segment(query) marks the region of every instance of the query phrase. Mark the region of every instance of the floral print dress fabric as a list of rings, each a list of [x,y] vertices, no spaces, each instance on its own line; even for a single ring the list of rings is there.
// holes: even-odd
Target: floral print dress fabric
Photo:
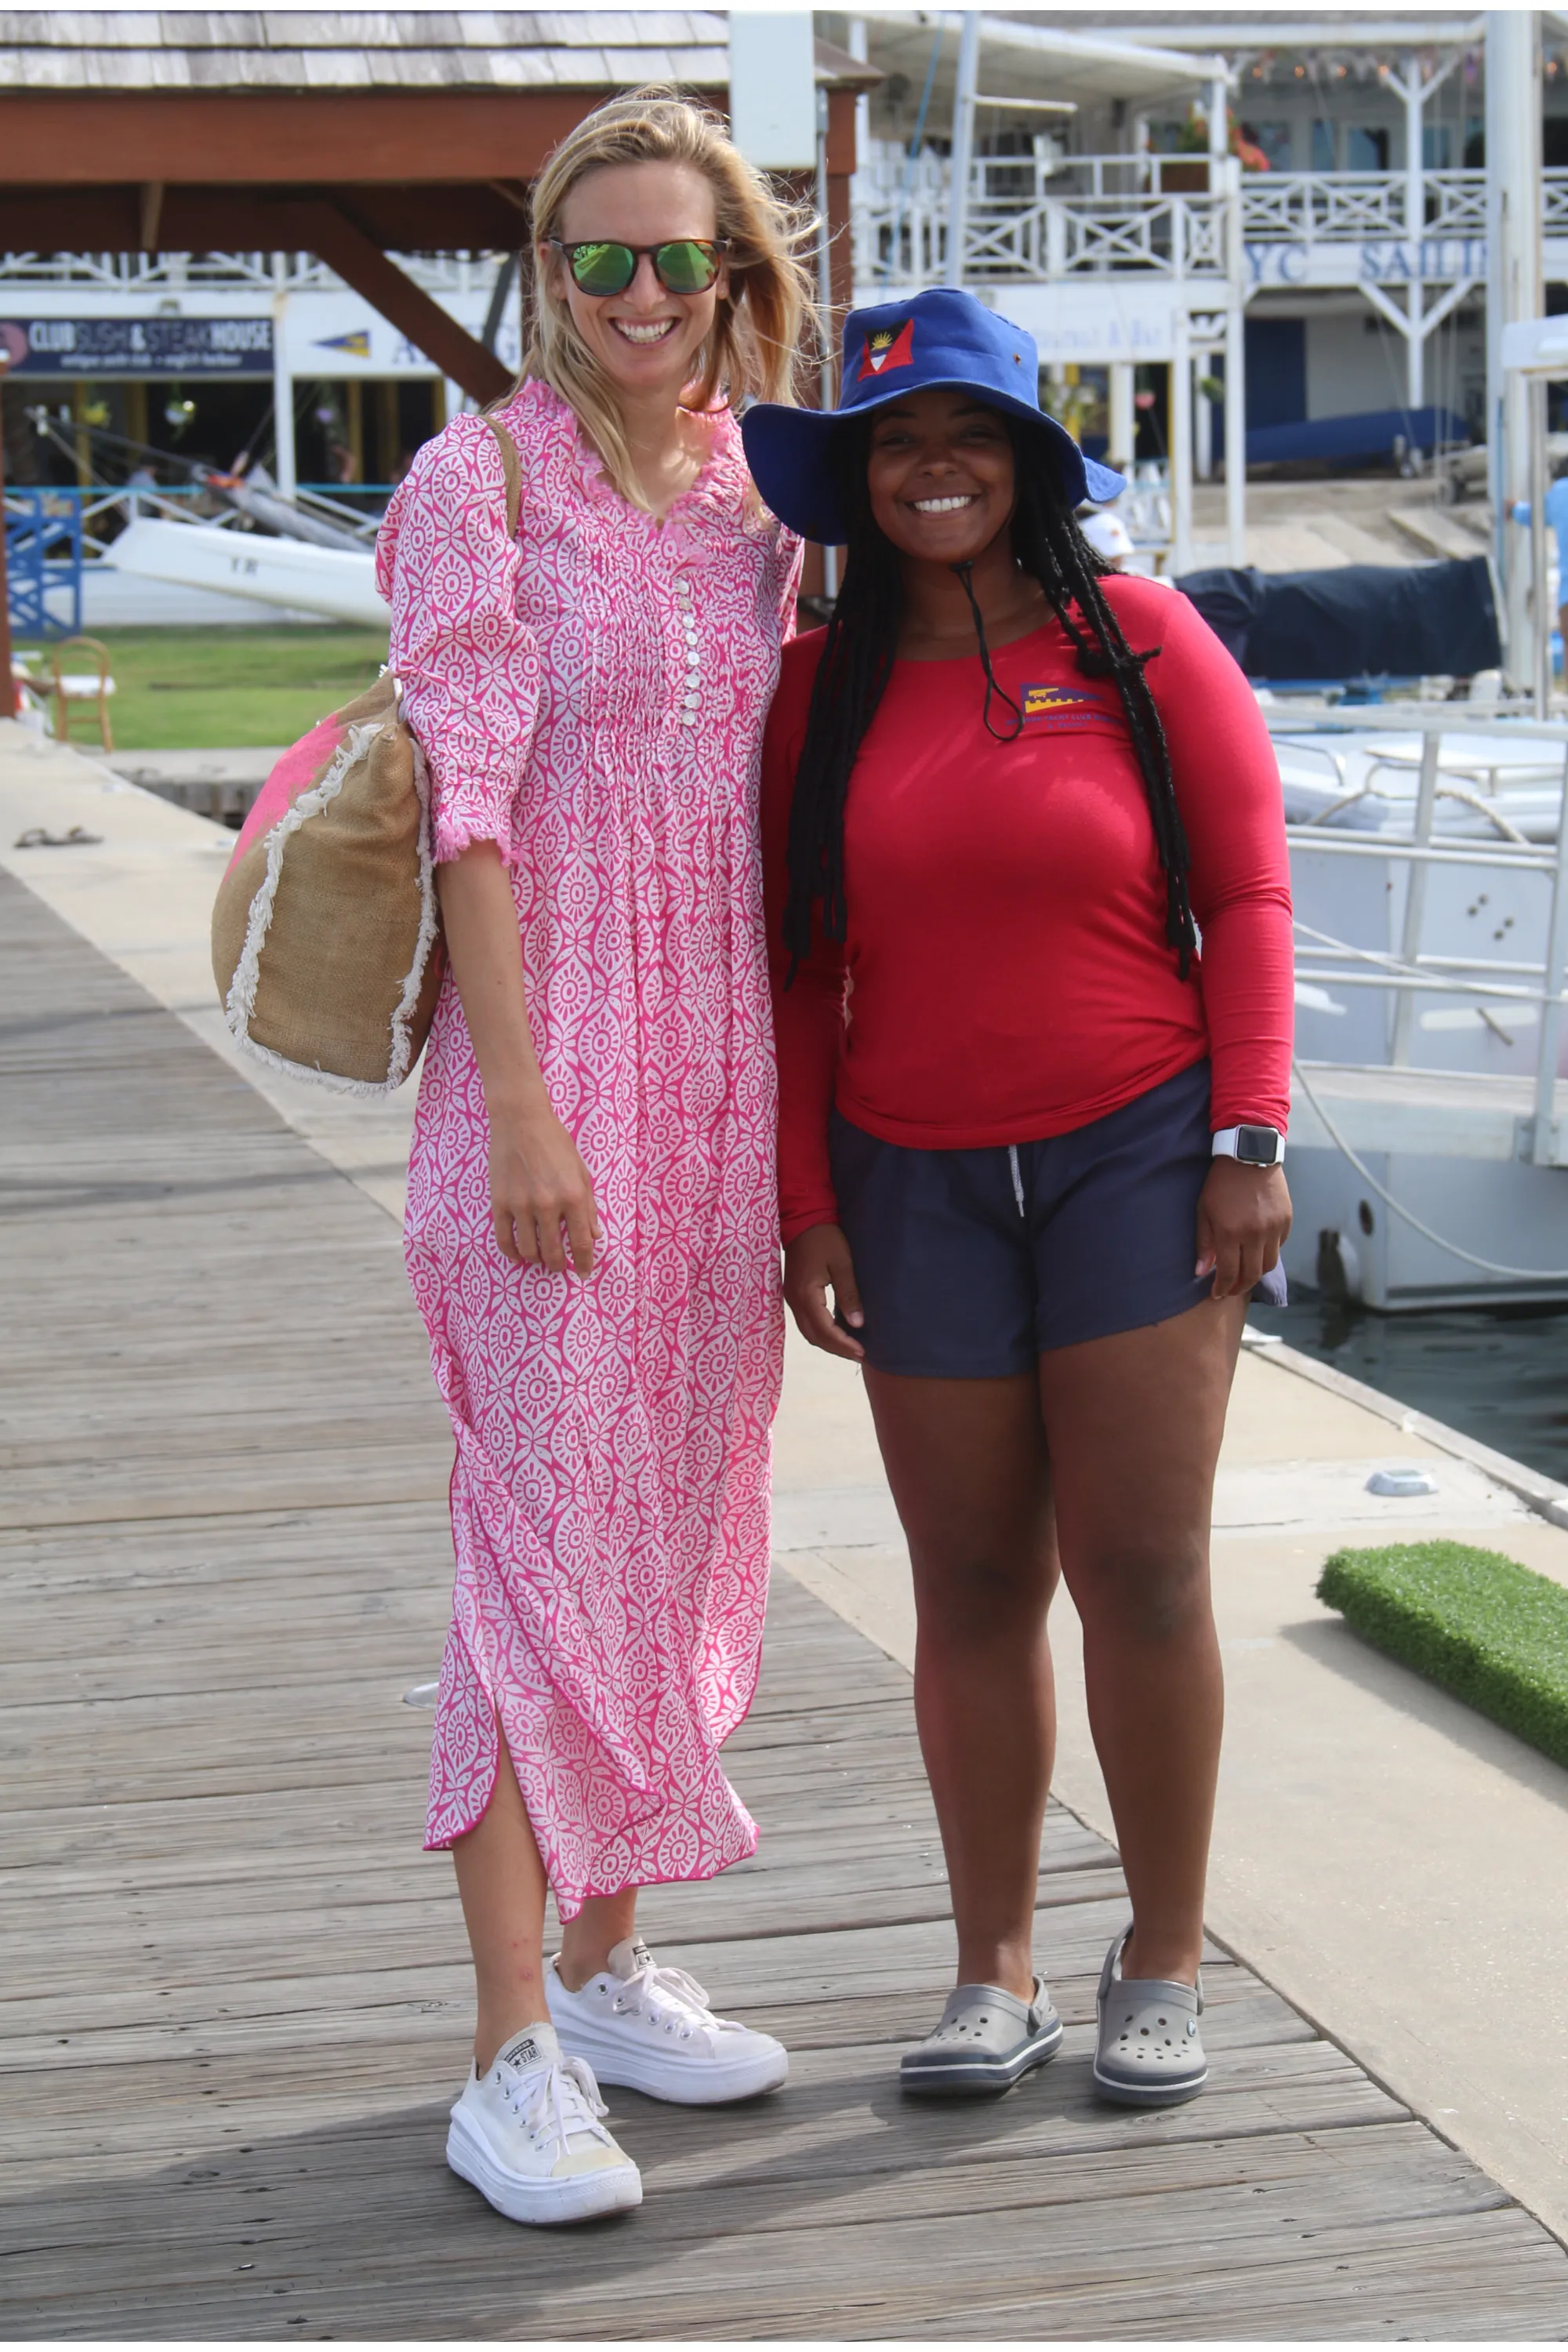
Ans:
[[[756,1831],[718,1759],[754,1692],[767,1589],[769,1434],[783,1366],[774,1167],[775,1094],[756,825],[761,732],[793,609],[800,546],[754,502],[731,416],[716,415],[704,471],[660,524],[620,498],[556,394],[531,382],[500,412],[523,463],[520,534],[508,541],[500,452],[483,420],[464,415],[422,450],[389,507],[378,543],[378,583],[393,606],[392,663],[430,772],[437,858],[492,840],[510,870],[532,1032],[554,1106],[592,1175],[605,1240],[588,1280],[510,1264],[492,1235],[485,1095],[456,988],[447,976],[425,1056],[409,1174],[405,1257],[458,1443],[450,1500],[458,1574],[435,1725],[426,1844],[444,1847],[480,1820],[495,1780],[499,1717],[561,1911],[626,1885],[708,1876],[754,1850]]]

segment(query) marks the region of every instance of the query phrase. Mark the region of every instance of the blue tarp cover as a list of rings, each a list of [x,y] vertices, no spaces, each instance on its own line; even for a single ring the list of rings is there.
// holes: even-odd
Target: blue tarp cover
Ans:
[[[1388,458],[1401,436],[1408,446],[1429,452],[1439,442],[1464,445],[1471,438],[1467,420],[1447,408],[1426,407],[1360,413],[1256,428],[1246,433],[1246,455],[1248,465],[1300,460],[1377,461]]]
[[[1192,601],[1249,677],[1256,680],[1353,681],[1444,674],[1465,677],[1500,663],[1500,648],[1490,569],[1484,554],[1470,558],[1408,566],[1353,565],[1301,573],[1266,574],[1254,568],[1209,570],[1183,575],[1174,584]]]

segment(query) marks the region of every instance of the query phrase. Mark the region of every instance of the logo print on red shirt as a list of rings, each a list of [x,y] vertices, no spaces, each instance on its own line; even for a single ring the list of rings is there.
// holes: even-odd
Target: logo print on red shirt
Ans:
[[[1058,733],[1093,730],[1120,731],[1120,719],[1100,694],[1053,682],[1026,684],[1022,689],[1022,707],[1025,721],[1043,721],[1049,731]]]
[[[879,330],[868,336],[857,377],[858,381],[911,364],[913,360],[913,319],[896,332],[890,329]]]

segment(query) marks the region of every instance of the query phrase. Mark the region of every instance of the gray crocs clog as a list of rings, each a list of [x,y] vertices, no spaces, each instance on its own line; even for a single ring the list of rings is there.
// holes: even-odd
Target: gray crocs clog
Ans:
[[[1129,2105],[1155,2106],[1175,2104],[1196,2095],[1207,2080],[1208,2068],[1198,2021],[1204,2007],[1201,1970],[1194,1988],[1169,1979],[1123,1979],[1121,1971],[1121,1955],[1131,1930],[1131,1926],[1112,1941],[1101,1970],[1097,2000],[1098,2033],[1093,2075],[1096,2087],[1106,2099]]]
[[[1064,2030],[1041,1979],[1036,1978],[1034,2001],[1029,2004],[992,1985],[962,1984],[950,1995],[937,2029],[900,2061],[900,2084],[903,2090],[926,2095],[971,2096],[998,2094],[1013,2087],[1025,2073],[1055,2058],[1061,2045]]]

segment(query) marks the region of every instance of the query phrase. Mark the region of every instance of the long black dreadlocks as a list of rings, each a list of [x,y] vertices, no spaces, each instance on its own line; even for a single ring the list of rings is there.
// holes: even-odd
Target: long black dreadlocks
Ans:
[[[837,437],[849,533],[844,577],[815,681],[792,806],[788,841],[789,891],[782,925],[793,972],[810,947],[816,901],[828,937],[841,941],[847,931],[843,868],[844,814],[850,776],[891,674],[902,611],[901,559],[872,518],[867,484],[870,419]],[[1187,891],[1188,853],[1162,722],[1143,670],[1153,651],[1134,655],[1099,583],[1109,567],[1089,548],[1060,493],[1050,464],[1033,428],[1010,420],[1018,486],[1011,534],[1017,561],[1037,582],[1073,646],[1079,674],[1112,680],[1143,779],[1166,889],[1165,935],[1184,980],[1198,940]],[[992,725],[993,698],[1011,703],[994,678],[981,617],[963,566],[959,572],[971,599],[986,685],[984,724],[998,741],[1012,741],[1023,728],[1021,710],[1005,731]]]

